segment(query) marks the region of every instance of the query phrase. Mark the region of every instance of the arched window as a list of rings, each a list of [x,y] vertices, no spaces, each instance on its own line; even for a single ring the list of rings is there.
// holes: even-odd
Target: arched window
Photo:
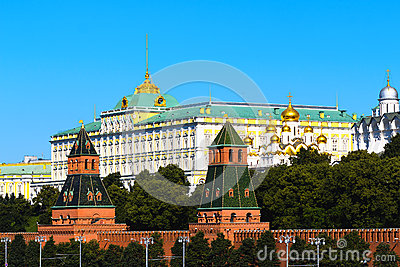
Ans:
[[[246,222],[250,222],[252,216],[251,213],[247,213],[246,216]]]
[[[238,154],[238,162],[242,162],[242,157],[243,157],[242,153],[243,153],[242,149],[239,149]]]
[[[232,162],[233,160],[233,149],[229,149],[229,162]]]
[[[231,213],[230,223],[231,222],[235,222],[236,216],[236,214],[235,213]]]
[[[95,161],[93,158],[91,164],[91,169],[94,170],[95,170]]]
[[[88,168],[88,164],[89,160],[87,159],[85,159],[85,167],[86,171]]]

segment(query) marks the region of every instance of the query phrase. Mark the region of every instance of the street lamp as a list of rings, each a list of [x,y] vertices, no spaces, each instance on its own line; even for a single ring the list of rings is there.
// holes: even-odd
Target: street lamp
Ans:
[[[189,242],[189,238],[184,236],[179,236],[178,241],[178,242],[182,243],[183,247],[183,257],[182,264],[183,262],[183,267],[185,267],[185,244]]]
[[[8,253],[7,255],[7,248],[8,242],[10,242],[11,241],[9,237],[2,237],[0,241],[5,243],[5,267],[9,266],[8,265],[7,258]]]
[[[80,244],[80,253],[79,266],[81,267],[82,265],[82,242],[86,242],[86,237],[82,236],[76,236],[75,239],[76,242],[77,240]]]
[[[319,246],[321,245],[325,245],[325,238],[321,238],[318,237],[314,238],[309,238],[311,245],[316,245],[317,247],[317,267],[319,267]]]
[[[153,244],[154,242],[153,243],[153,238],[151,237],[142,237],[140,242],[141,244],[145,244],[146,248],[146,267],[148,267],[148,246],[149,244]]]
[[[295,243],[295,236],[291,236],[287,235],[285,236],[280,236],[279,239],[279,243],[285,243],[286,245],[286,267],[290,266],[289,265],[289,243]]]
[[[40,246],[40,258],[39,267],[43,266],[42,265],[41,262],[42,264],[42,243],[48,242],[47,241],[47,240],[46,236],[36,236],[35,238],[35,242],[38,242]]]

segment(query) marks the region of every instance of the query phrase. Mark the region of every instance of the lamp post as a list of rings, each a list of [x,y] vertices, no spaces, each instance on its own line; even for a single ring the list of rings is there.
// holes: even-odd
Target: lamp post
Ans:
[[[153,243],[153,238],[151,237],[142,237],[140,242],[141,244],[145,244],[146,248],[146,267],[148,267],[148,246],[149,244],[153,244],[154,242]]]
[[[81,267],[82,265],[82,242],[86,242],[86,237],[82,236],[76,236],[75,239],[76,242],[77,240],[80,244],[80,253],[79,266]]]
[[[7,255],[7,248],[8,242],[10,242],[11,241],[9,237],[2,237],[0,241],[5,243],[5,265],[3,266],[7,267],[8,266],[7,257],[8,253]]]
[[[178,241],[178,242],[182,243],[183,247],[183,257],[182,261],[183,265],[181,266],[185,267],[185,244],[189,242],[189,238],[184,236],[179,236]]]
[[[290,266],[289,265],[289,243],[295,243],[295,236],[291,236],[287,235],[285,236],[280,236],[279,239],[279,243],[285,243],[286,245],[286,267]]]
[[[47,240],[46,236],[36,236],[35,238],[35,242],[38,242],[40,246],[40,253],[39,257],[40,255],[39,267],[43,266],[42,265],[42,243],[48,242],[47,241]]]
[[[325,245],[325,238],[321,238],[318,237],[314,238],[309,238],[311,245],[316,245],[317,247],[317,267],[319,267],[319,246],[321,245]]]

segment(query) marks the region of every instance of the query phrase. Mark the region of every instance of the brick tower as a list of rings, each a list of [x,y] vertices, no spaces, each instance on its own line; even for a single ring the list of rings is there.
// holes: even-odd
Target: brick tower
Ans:
[[[99,170],[99,157],[83,125],[82,126],[75,142],[68,157],[68,175],[56,203],[52,208],[52,225],[39,225],[39,232],[48,231],[57,233],[61,231],[69,230],[69,234],[82,234],[86,235],[88,240],[97,238],[97,231],[126,230],[126,224],[115,224],[115,209],[100,177]],[[72,237],[63,237],[61,232],[61,236],[54,235],[55,240],[60,242],[67,241]]]
[[[224,233],[225,237],[229,239],[235,244],[235,231],[256,230],[269,230],[269,223],[260,223],[260,209],[257,204],[255,193],[248,167],[247,160],[247,147],[241,139],[231,124],[227,121],[209,148],[209,164],[206,179],[201,198],[201,203],[198,209],[198,222],[194,224],[190,224],[189,229],[193,234],[197,231],[203,231],[210,241],[216,237],[218,232]]]

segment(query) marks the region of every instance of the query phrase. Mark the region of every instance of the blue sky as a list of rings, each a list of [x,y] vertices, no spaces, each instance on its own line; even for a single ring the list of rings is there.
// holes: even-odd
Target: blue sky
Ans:
[[[2,130],[0,134],[0,162],[18,162],[25,155],[34,155],[50,157],[50,136],[58,131],[76,126],[81,118],[86,122],[93,120],[93,109],[96,104],[97,113],[114,107],[120,98],[133,92],[135,87],[143,81],[145,66],[145,34],[149,33],[150,45],[150,69],[152,73],[174,64],[190,60],[211,60],[225,63],[241,70],[254,80],[263,91],[270,103],[287,103],[287,95],[289,91],[294,95],[293,102],[299,104],[335,105],[336,93],[339,97],[339,107],[351,112],[370,114],[370,109],[377,104],[378,91],[385,86],[385,70],[390,68],[392,76],[392,85],[400,88],[399,9],[399,3],[395,1],[221,1],[8,1],[0,0],[0,106]],[[181,86],[169,92],[181,101],[197,96],[207,96],[209,85],[202,83],[187,87]],[[213,89],[213,97],[223,100],[237,100],[236,96],[218,88]]]

